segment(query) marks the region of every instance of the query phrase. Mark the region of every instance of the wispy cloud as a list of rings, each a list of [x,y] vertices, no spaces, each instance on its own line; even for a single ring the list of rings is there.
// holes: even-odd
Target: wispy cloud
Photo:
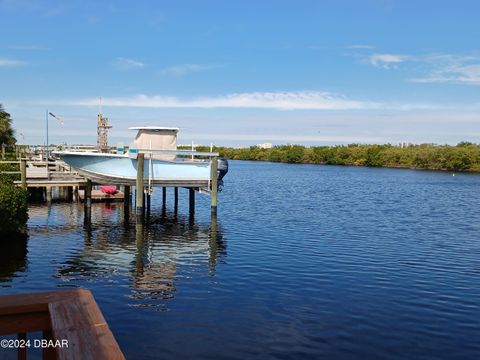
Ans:
[[[429,73],[424,76],[410,79],[410,81],[420,83],[452,83],[474,85],[480,85],[480,56],[476,55],[464,55],[442,54],[433,54],[418,58],[417,61],[422,61],[428,63],[431,67]]]
[[[191,99],[182,99],[175,97],[138,95],[130,97],[116,98],[103,98],[103,104],[107,106],[124,107],[165,108],[257,108],[283,110],[343,110],[366,109],[373,109],[381,107],[380,103],[351,100],[343,96],[326,92],[304,91],[298,92],[264,92],[238,93],[214,97],[203,97]],[[97,106],[99,99],[82,99],[74,101],[68,101],[67,105]]]
[[[159,75],[176,76],[183,76],[190,73],[205,71],[211,69],[220,67],[220,65],[212,64],[179,64],[181,65],[176,65],[164,68],[159,71]]]
[[[382,54],[378,53],[371,55],[368,59],[369,63],[374,66],[379,67],[386,69],[393,69],[397,68],[398,64],[408,60],[410,60],[410,56],[406,55],[392,54]]]
[[[27,64],[27,62],[19,60],[10,59],[6,58],[0,58],[0,67],[16,67],[23,66]]]
[[[144,63],[138,60],[120,57],[114,61],[114,65],[116,69],[121,70],[127,70],[143,68],[145,65]]]
[[[375,49],[375,46],[371,45],[359,44],[353,44],[355,45],[350,45],[345,48],[352,49],[362,49],[371,50]]]
[[[364,58],[364,61],[373,66],[386,69],[397,69],[401,63],[413,63],[422,64],[421,69],[423,69],[423,74],[409,79],[410,82],[423,83],[451,83],[473,85],[480,85],[480,54],[459,54],[435,53],[416,55],[376,53]],[[418,68],[413,71],[419,71]]]
[[[368,135],[361,134],[343,135],[326,135],[322,134],[302,135],[295,135],[291,133],[287,133],[282,135],[277,134],[265,133],[237,134],[225,133],[214,134],[216,138],[222,139],[222,141],[242,141],[258,143],[266,141],[278,144],[292,143],[295,144],[302,144],[315,142],[332,143],[336,144],[361,143],[380,144],[386,142],[385,138],[374,134]],[[206,134],[195,134],[195,139],[200,140],[212,140],[212,133],[208,133]]]

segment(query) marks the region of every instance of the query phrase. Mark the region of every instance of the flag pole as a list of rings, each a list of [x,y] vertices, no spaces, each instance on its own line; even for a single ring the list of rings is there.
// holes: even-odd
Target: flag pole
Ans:
[[[48,127],[48,108],[46,111],[46,160],[48,163],[48,158],[49,144]]]

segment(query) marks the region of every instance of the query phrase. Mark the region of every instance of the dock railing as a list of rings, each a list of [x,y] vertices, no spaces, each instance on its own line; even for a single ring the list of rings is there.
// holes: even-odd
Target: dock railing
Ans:
[[[36,169],[40,170],[45,169],[46,178],[49,180],[57,174],[66,174],[64,173],[72,174],[72,170],[70,166],[62,161],[28,161],[28,166],[30,170]]]
[[[67,177],[79,177],[78,173],[72,170],[71,166],[61,161],[36,161],[25,158],[20,158],[19,160],[13,161],[0,161],[0,174],[11,175],[20,175],[20,183],[23,187],[27,187],[27,179],[33,180],[44,179],[48,181],[50,180],[61,179]],[[3,166],[9,168],[8,170],[2,170]]]
[[[22,187],[26,187],[26,161],[23,159],[19,160],[13,161],[0,161],[0,175],[20,175]],[[12,167],[14,168],[18,166],[18,170],[2,170],[5,164],[7,168],[11,168]]]
[[[25,294],[0,296],[0,335],[7,335],[16,334],[18,339],[2,339],[2,347],[17,349],[17,359],[26,359],[28,350],[36,349],[42,349],[43,359],[121,359],[125,358],[119,347],[90,291],[82,289]],[[29,339],[26,333],[42,332],[42,338]]]
[[[21,161],[20,160],[17,160],[13,161],[0,161],[0,164],[11,165],[20,165],[21,163]],[[0,168],[0,174],[20,174],[20,170],[17,171],[3,170]]]

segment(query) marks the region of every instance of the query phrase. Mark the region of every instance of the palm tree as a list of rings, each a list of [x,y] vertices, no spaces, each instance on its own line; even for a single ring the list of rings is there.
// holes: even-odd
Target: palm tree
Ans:
[[[15,144],[16,140],[14,136],[14,131],[11,126],[11,121],[12,121],[9,113],[8,113],[4,110],[2,105],[0,103],[0,144],[3,146],[11,146]]]

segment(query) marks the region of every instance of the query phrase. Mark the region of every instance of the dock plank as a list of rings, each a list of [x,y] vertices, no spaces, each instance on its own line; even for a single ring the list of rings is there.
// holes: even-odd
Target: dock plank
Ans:
[[[47,178],[48,176],[48,172],[46,167],[27,167],[26,170],[26,174],[27,178],[33,179],[34,178]]]
[[[52,331],[55,339],[60,340],[68,340],[68,347],[62,348],[57,348],[57,354],[59,359],[82,359],[89,358],[102,360],[103,359],[125,359],[101,312],[92,297],[85,296],[77,301],[69,302],[62,301],[50,304],[49,307],[52,325]],[[74,317],[70,316],[75,313]]]

